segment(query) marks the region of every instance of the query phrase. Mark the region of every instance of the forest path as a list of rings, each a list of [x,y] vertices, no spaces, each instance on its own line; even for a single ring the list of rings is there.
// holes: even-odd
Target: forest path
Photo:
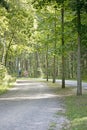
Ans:
[[[54,89],[49,87],[44,83],[43,82],[31,81],[18,80],[14,88],[12,88],[5,94],[1,96],[0,97],[0,130],[62,130],[62,128],[67,126],[68,120],[62,115],[58,114],[58,112],[65,112],[63,102],[59,96],[55,94]]]

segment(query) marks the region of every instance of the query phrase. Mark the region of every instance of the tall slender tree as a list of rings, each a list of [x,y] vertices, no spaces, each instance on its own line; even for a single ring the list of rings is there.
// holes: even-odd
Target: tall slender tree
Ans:
[[[81,74],[81,7],[80,0],[77,0],[77,34],[78,32],[77,36],[78,34],[77,39],[78,46],[77,59],[77,95],[82,95],[82,87]]]
[[[65,58],[64,54],[65,56],[64,45],[64,3],[62,3],[61,10],[61,28],[62,32],[60,33],[62,33],[61,37],[62,41],[62,88],[65,88]]]
[[[49,63],[48,60],[48,43],[47,41],[46,48],[46,79],[48,82],[48,75],[49,77],[48,72]],[[49,34],[47,34],[47,38],[49,41]]]
[[[53,83],[55,83],[56,77],[56,46],[57,42],[56,37],[57,33],[56,35],[56,25],[57,27],[56,19],[56,15],[57,7],[55,5],[54,9],[55,7],[55,17],[54,21],[55,19],[54,23],[55,21],[54,26],[55,32],[54,30],[55,34],[54,33],[55,37],[54,44],[54,49],[53,62]]]

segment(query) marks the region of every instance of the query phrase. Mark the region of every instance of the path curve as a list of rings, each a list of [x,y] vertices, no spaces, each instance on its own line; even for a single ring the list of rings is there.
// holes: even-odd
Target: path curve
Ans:
[[[77,81],[75,80],[65,80],[65,84],[68,86],[76,87],[77,85]],[[82,87],[83,89],[87,89],[87,82],[82,82]],[[55,81],[61,84],[62,84],[62,80],[60,79],[59,81],[58,79]]]
[[[5,94],[1,96],[0,97],[0,130],[52,130],[62,130],[62,127],[68,123],[67,119],[63,116],[57,114],[58,112],[62,112],[64,111],[64,107],[61,98],[54,93],[53,89],[49,88],[46,84],[41,82],[31,81],[18,80],[14,88],[12,88]]]

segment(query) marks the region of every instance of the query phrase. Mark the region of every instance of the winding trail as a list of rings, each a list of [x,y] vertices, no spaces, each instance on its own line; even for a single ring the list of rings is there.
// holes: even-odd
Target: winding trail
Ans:
[[[60,112],[64,112],[64,106],[62,101],[60,97],[54,93],[54,89],[50,88],[44,83],[43,82],[31,81],[18,80],[14,88],[12,88],[5,94],[1,96],[0,97],[0,130],[62,130],[62,129],[68,122],[68,120],[62,115],[56,113]]]

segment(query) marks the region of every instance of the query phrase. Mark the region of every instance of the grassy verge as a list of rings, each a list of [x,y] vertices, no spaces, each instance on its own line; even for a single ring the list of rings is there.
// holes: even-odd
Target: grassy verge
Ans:
[[[69,119],[71,123],[70,126],[71,127],[70,130],[87,130],[87,94],[83,94],[83,96],[78,96],[78,97],[74,95],[66,97],[65,96],[66,111],[66,115]]]
[[[71,87],[66,87],[65,89],[61,89],[60,84],[58,88],[58,84],[56,84],[48,83],[49,86],[57,88],[56,91],[56,92],[59,96],[63,97],[63,101],[64,101],[66,107],[66,111],[64,115],[70,120],[70,126],[69,130],[87,130],[87,90],[85,90],[83,91],[83,95],[81,96],[76,96],[76,88],[74,87],[75,88]]]
[[[6,92],[9,88],[11,86],[7,85],[0,85],[0,95],[1,95]]]
[[[16,79],[14,78],[10,79],[12,80],[6,81],[2,81],[0,84],[0,95],[1,95],[7,92],[9,88],[13,87],[14,84]]]

